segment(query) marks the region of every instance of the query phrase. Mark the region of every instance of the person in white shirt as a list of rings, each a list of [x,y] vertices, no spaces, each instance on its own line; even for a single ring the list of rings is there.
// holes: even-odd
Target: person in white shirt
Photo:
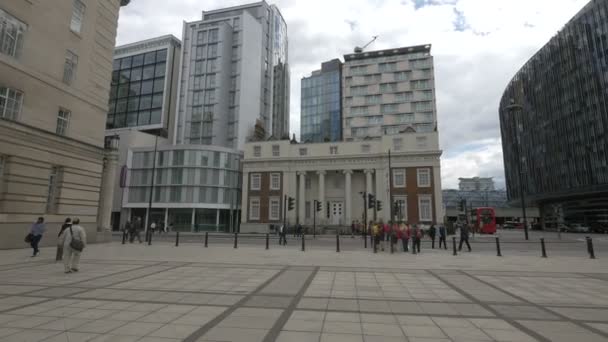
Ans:
[[[66,229],[64,233],[63,252],[63,258],[65,270],[65,273],[79,272],[79,262],[82,249],[80,250],[74,249],[72,242],[73,240],[77,240],[82,242],[82,247],[83,249],[86,245],[87,238],[85,229],[79,224],[80,220],[77,218],[73,220],[72,227],[71,225],[70,229]]]

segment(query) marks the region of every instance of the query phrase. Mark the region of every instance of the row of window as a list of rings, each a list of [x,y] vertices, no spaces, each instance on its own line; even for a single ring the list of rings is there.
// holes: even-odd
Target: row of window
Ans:
[[[207,185],[220,186],[237,187],[240,181],[240,173],[236,171],[231,171],[218,169],[196,168],[174,168],[170,169],[159,169],[155,170],[155,186],[160,185]],[[131,170],[130,186],[147,186],[151,185],[152,170],[148,169],[138,169],[136,170]]]
[[[22,107],[23,99],[23,93],[14,89],[4,87],[0,87],[0,118],[11,120],[17,120]],[[68,129],[71,116],[71,112],[68,110],[60,107],[57,114],[56,129],[56,134],[61,135],[66,135]]]
[[[433,222],[433,210],[432,195],[418,195],[418,219],[422,222]],[[280,197],[270,197],[268,200],[268,221],[275,221],[280,220],[281,210],[281,201]],[[408,213],[407,206],[408,196],[395,196],[394,199],[397,211],[394,214],[399,220],[408,221]],[[253,221],[260,220],[261,206],[261,201],[259,197],[250,197],[249,202],[249,220]],[[307,219],[312,217],[311,211],[316,209],[311,207],[310,203],[308,200],[305,206],[306,210],[305,213]]]
[[[236,189],[230,189],[214,187],[193,187],[171,186],[159,186],[154,188],[153,197],[153,201],[157,203],[219,203],[226,204],[235,203],[237,198]],[[140,187],[136,188],[130,188],[128,200],[131,203],[144,203],[149,201],[150,191],[150,187]]]
[[[431,187],[431,168],[418,168],[416,172],[417,172],[417,187]],[[392,184],[393,182],[393,187],[398,188],[406,188],[406,169],[393,169],[392,172],[393,177]]]
[[[249,189],[252,190],[257,191],[261,190],[261,174],[259,173],[251,173],[250,176],[250,184]],[[281,174],[279,173],[271,173],[270,176],[270,190],[280,190],[281,188]]]
[[[409,62],[409,67],[413,69],[417,69],[428,68],[432,66],[431,60],[427,58],[423,59],[411,60]],[[385,62],[381,63],[377,63],[379,73],[394,72],[398,69],[398,62]],[[368,68],[371,64],[369,65],[361,65],[351,66],[350,69],[351,74],[356,75],[360,75],[368,73]]]
[[[377,94],[373,94],[367,95],[370,91],[370,86],[366,85],[360,85],[356,86],[350,86],[350,96],[366,96],[364,95],[373,96],[380,96]],[[379,93],[397,93],[399,90],[398,83],[394,82],[388,83],[381,83],[379,86]],[[431,81],[428,79],[421,80],[415,80],[410,82],[410,88],[417,90],[423,89],[427,89],[431,87]]]
[[[177,150],[173,151],[157,151],[156,167],[177,166],[199,166],[232,169],[239,169],[240,156],[235,154],[230,154],[225,152],[209,151],[187,150]],[[133,154],[132,169],[151,168],[154,157],[153,152],[137,152]]]

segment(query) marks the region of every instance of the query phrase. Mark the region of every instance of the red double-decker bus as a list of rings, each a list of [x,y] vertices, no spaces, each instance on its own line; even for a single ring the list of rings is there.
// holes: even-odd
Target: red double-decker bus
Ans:
[[[494,208],[490,207],[480,207],[471,210],[471,214],[472,222],[474,228],[476,232],[484,234],[492,234],[496,233],[496,219],[495,212]]]

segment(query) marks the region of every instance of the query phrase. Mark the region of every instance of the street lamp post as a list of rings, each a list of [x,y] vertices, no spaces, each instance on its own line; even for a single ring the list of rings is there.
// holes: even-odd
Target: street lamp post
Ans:
[[[511,104],[506,107],[506,108],[510,113],[512,120],[516,138],[517,142],[516,155],[517,159],[518,179],[520,196],[523,219],[524,230],[525,236],[525,240],[529,240],[528,227],[526,211],[525,198],[523,182],[523,172],[521,162],[521,144],[519,130],[515,116],[515,110],[523,110],[523,106],[516,104],[514,99],[510,99]]]
[[[154,189],[155,183],[155,179],[156,159],[158,143],[158,135],[156,135],[155,138],[155,142],[153,156],[152,173],[150,189],[149,200],[147,214],[146,225],[145,230],[147,233],[149,227],[151,223],[150,221],[151,217],[151,209]]]

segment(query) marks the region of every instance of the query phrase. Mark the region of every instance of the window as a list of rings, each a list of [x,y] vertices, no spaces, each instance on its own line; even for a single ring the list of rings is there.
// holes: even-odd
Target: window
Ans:
[[[213,43],[218,41],[218,29],[214,29],[209,31],[209,43]]]
[[[70,111],[63,109],[59,109],[58,115],[57,118],[57,122],[56,133],[59,135],[65,136],[66,135],[69,124],[70,118]]]
[[[302,176],[299,177],[305,177],[305,189],[310,190],[312,187],[312,181],[311,177],[306,177],[302,175]]]
[[[433,94],[432,90],[426,90],[428,91],[423,91],[422,94],[423,99],[428,100],[432,100],[433,98]]]
[[[56,208],[58,191],[59,187],[59,179],[61,175],[61,171],[62,171],[61,167],[53,166],[50,171],[48,185],[48,189],[46,205],[46,212],[49,213],[53,212]]]
[[[423,148],[427,147],[427,137],[425,136],[421,136],[423,137],[416,137],[416,144],[418,148]]]
[[[311,204],[311,202],[309,201],[305,201],[305,218],[309,219],[310,218],[312,217]]]
[[[270,190],[280,190],[281,186],[281,174],[277,173],[271,173],[270,176],[271,181],[270,184]]]
[[[269,199],[269,220],[273,220],[275,221],[280,219],[280,202],[279,198],[274,197]]]
[[[365,95],[367,92],[367,86],[354,86],[350,88],[351,90],[351,95]]]
[[[393,187],[398,188],[405,188],[406,186],[406,170],[404,169],[393,169]]]
[[[430,187],[431,185],[431,180],[430,169],[428,168],[423,168],[421,169],[417,169],[417,182],[418,187]]]
[[[360,127],[358,128],[351,128],[351,134],[354,136],[360,137],[364,137],[368,135],[368,128],[366,127]]]
[[[384,84],[380,84],[380,92],[383,93],[396,92],[397,90],[397,84],[395,83],[382,83]]]
[[[27,27],[25,24],[6,12],[0,9],[0,53],[14,57],[18,57],[22,46],[24,33]]]
[[[379,115],[381,116],[374,116],[368,117],[367,123],[369,124],[367,125],[373,125],[382,124],[383,122],[383,116]]]
[[[22,103],[23,93],[13,89],[4,87],[0,87],[0,118],[8,119],[13,120],[17,120],[21,107]]]
[[[413,89],[425,89],[430,88],[430,82],[427,80],[419,80],[415,81],[412,81],[411,85]]]
[[[397,81],[404,81],[408,79],[408,75],[407,72],[401,71],[403,72],[397,72],[393,74],[394,76],[394,80]]]
[[[401,138],[393,138],[393,147],[395,151],[400,151],[402,149],[403,145],[403,139]]]
[[[388,114],[397,112],[398,108],[398,105],[394,104],[385,104],[387,105],[382,105],[381,109],[381,113],[384,114]]]
[[[64,67],[63,82],[69,85],[72,83],[75,78],[76,71],[78,63],[78,56],[72,52],[68,50],[67,49]]]
[[[424,101],[426,102],[418,102],[414,103],[414,110],[419,112],[422,111],[431,111],[432,109],[432,102],[428,101]]]
[[[397,211],[394,213],[399,221],[406,221],[408,220],[407,209],[407,196],[395,196],[394,199],[396,206]]]
[[[420,221],[427,222],[432,221],[432,197],[429,195],[423,195],[425,196],[420,196],[418,197],[419,219]]]
[[[352,74],[355,75],[359,75],[363,74],[367,72],[367,66],[365,65],[363,66],[354,66],[350,68]]]
[[[73,3],[73,7],[72,16],[70,24],[70,29],[74,32],[76,33],[80,33],[82,28],[82,24],[84,19],[85,10],[85,6],[83,2],[80,0],[74,0]]]
[[[249,219],[252,220],[259,220],[260,218],[260,202],[259,198],[255,197],[257,198],[250,198],[250,203]]]
[[[368,144],[363,144],[365,145],[361,145],[361,152],[364,153],[369,153],[371,149],[371,146]]]
[[[338,154],[338,146],[330,146],[329,151],[330,149],[330,154],[334,155],[337,154]]]
[[[367,115],[368,111],[368,107],[366,106],[356,106],[351,108],[351,114],[354,115]]]
[[[252,173],[250,177],[251,181],[250,188],[250,190],[260,190],[261,188],[261,174],[257,173]]]
[[[273,145],[272,148],[272,154],[275,158],[276,157],[280,156],[280,145]]]
[[[216,68],[216,60],[214,59],[209,59],[207,62],[207,71],[210,72],[215,72]]]
[[[208,46],[208,58],[213,58],[217,57],[218,48],[218,44],[211,44],[209,45]]]
[[[307,148],[300,148],[299,151],[299,155],[302,156],[306,156],[307,154]]]
[[[413,93],[409,92],[404,92],[406,93],[396,93],[395,96],[395,101],[398,102],[404,102],[411,101],[413,98]]]
[[[386,72],[395,71],[397,67],[397,63],[395,62],[392,62],[388,63],[380,63],[379,66],[379,71],[382,72]]]
[[[173,154],[173,166],[180,166],[184,165],[184,152],[183,150],[181,151],[174,151]]]
[[[254,157],[261,157],[261,146],[254,146],[253,149],[253,153]]]
[[[381,99],[381,95],[369,95],[365,97],[366,104],[376,104],[380,103]]]

